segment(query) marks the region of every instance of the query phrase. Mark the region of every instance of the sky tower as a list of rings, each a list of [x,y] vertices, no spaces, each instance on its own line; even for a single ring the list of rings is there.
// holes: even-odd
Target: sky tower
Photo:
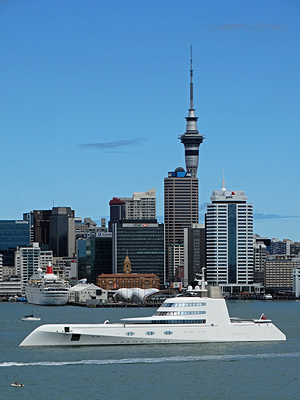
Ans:
[[[198,117],[195,116],[195,110],[193,106],[193,80],[192,57],[192,46],[191,49],[191,53],[190,84],[190,106],[188,116],[186,119],[187,123],[186,128],[186,132],[179,137],[185,148],[185,157],[186,171],[191,173],[191,177],[196,177],[197,173],[199,157],[199,146],[203,141],[205,137],[198,133],[197,125],[197,121]]]

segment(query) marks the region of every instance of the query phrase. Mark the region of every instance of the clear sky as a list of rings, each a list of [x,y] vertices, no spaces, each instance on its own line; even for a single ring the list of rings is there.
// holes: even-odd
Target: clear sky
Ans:
[[[53,206],[71,206],[79,217],[90,217],[95,220],[109,215],[109,201],[113,196],[131,197],[133,192],[141,192],[153,188],[157,189],[157,215],[163,216],[163,180],[167,173],[184,164],[184,148],[177,137],[185,131],[189,103],[190,44],[193,46],[194,98],[199,131],[206,137],[200,148],[199,178],[200,182],[200,208],[201,222],[213,190],[221,190],[223,170],[227,190],[244,190],[249,202],[254,204],[254,231],[262,236],[285,238],[300,241],[299,185],[300,113],[300,0],[109,0],[0,0],[0,166],[1,170],[0,203],[0,219],[22,219],[22,213],[35,209],[49,209]]]

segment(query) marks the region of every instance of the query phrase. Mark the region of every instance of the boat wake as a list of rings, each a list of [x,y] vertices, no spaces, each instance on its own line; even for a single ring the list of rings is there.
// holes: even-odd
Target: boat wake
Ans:
[[[23,362],[4,362],[0,363],[0,367],[13,367],[50,366],[86,365],[131,364],[145,364],[182,362],[215,361],[238,361],[248,359],[261,359],[284,358],[296,358],[300,357],[300,352],[296,353],[272,353],[266,354],[226,355],[215,355],[193,356],[160,357],[158,358],[132,358],[118,359],[96,360],[61,361],[52,361],[30,362],[25,363]]]

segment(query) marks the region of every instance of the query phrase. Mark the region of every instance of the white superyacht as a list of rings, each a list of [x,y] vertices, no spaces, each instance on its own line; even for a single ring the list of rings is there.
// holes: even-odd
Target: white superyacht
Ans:
[[[228,313],[226,302],[222,295],[220,288],[216,286],[207,287],[202,280],[201,287],[197,286],[193,290],[190,286],[186,293],[166,300],[153,315],[148,317],[130,318],[122,319],[120,323],[110,323],[106,321],[102,324],[57,324],[41,325],[28,335],[19,346],[66,346],[99,345],[125,345],[148,344],[189,343],[257,341],[285,341],[286,337],[273,323],[262,314],[260,318],[251,320],[231,319]]]
[[[49,264],[45,273],[39,267],[36,272],[30,279],[28,283],[25,288],[26,296],[28,303],[32,304],[41,305],[66,305],[68,301],[69,297],[69,291],[70,287],[68,283],[57,276],[58,275],[53,274],[52,268]]]

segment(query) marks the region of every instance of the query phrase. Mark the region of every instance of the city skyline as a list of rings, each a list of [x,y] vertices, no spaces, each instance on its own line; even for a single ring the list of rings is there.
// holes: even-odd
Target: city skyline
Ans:
[[[193,45],[194,99],[199,133],[205,137],[200,152],[198,174],[201,223],[212,192],[221,189],[224,170],[227,190],[247,192],[248,202],[254,204],[254,233],[264,236],[300,240],[298,203],[300,189],[294,176],[298,169],[300,81],[298,71],[300,56],[298,44],[300,33],[300,5],[295,2],[267,1],[217,1],[210,5],[206,1],[123,2],[116,0],[108,3],[78,0],[66,0],[56,4],[48,0],[38,3],[31,0],[24,2],[0,2],[0,21],[3,40],[0,46],[3,61],[0,66],[2,94],[0,98],[1,160],[2,182],[0,202],[0,219],[22,219],[22,213],[60,206],[70,206],[80,218],[89,217],[97,221],[109,215],[109,201],[114,197],[130,197],[133,192],[156,188],[158,218],[163,216],[163,181],[168,172],[185,165],[183,145],[177,140],[185,131],[187,111],[189,107],[190,59],[190,46]]]

